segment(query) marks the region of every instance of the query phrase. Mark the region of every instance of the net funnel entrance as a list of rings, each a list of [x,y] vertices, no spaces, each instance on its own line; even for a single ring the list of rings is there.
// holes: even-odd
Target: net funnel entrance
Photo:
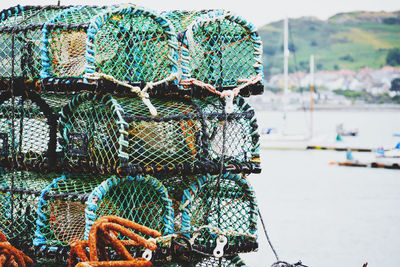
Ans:
[[[85,228],[85,201],[88,196],[106,177],[97,175],[67,174],[53,180],[41,193],[38,206],[37,227],[34,243],[35,246],[57,247],[68,246],[75,241],[82,240],[84,236]]]
[[[146,176],[139,175],[135,176],[128,176],[125,178],[112,177],[100,184],[90,195],[86,203],[87,207],[86,212],[86,224],[85,239],[88,239],[89,232],[95,220],[103,216],[110,215],[115,215],[135,222],[142,225],[149,227],[158,231],[165,235],[173,233],[174,229],[173,219],[174,215],[172,207],[172,203],[168,196],[167,190],[160,181],[153,177],[148,175]]]
[[[46,102],[37,94],[33,92],[24,92],[18,89],[12,97],[11,91],[5,91],[0,94],[0,164],[4,167],[10,167],[12,164],[12,155],[15,153],[16,167],[20,169],[33,170],[44,172],[49,171],[50,167],[54,166],[55,160],[57,122],[54,114]]]
[[[25,243],[32,247],[32,245],[37,217],[37,209],[41,192],[46,186],[50,184],[54,177],[54,174],[42,174],[26,171],[13,171],[6,169],[0,176],[0,229],[7,237],[9,241],[15,245]],[[14,183],[13,192],[11,192],[12,183],[12,179],[14,179]]]
[[[158,112],[158,117],[151,116],[148,112],[148,108],[139,99],[125,98],[117,99],[124,112],[124,119],[128,123],[127,134],[128,146],[127,153],[129,158],[126,172],[144,171],[150,173],[163,172],[192,174],[207,173],[218,173],[223,150],[225,150],[225,168],[235,172],[259,172],[259,141],[258,128],[252,108],[245,102],[243,98],[239,97],[234,105],[234,112],[228,115],[224,114],[224,103],[217,98],[199,99],[175,99],[165,98],[153,98],[152,102]],[[223,131],[225,131],[225,149],[223,149]]]
[[[262,42],[256,29],[253,25],[242,18],[229,12],[219,11],[209,12],[208,18],[205,16],[194,21],[188,26],[183,39],[181,48],[182,52],[182,69],[190,71],[187,73],[183,71],[183,79],[192,78],[214,86],[219,90],[231,89],[240,86],[241,81],[258,78],[259,81],[242,89],[241,95],[260,94],[263,92],[263,84],[262,77],[263,73],[262,60]]]
[[[90,19],[107,9],[106,7],[75,6],[61,12],[46,22],[42,30],[43,46],[42,51],[43,55],[42,59],[43,69],[41,73],[41,79],[50,78],[75,78],[83,76],[87,62],[86,53],[88,35],[87,30],[89,26]]]
[[[184,193],[181,205],[182,219],[181,232],[188,232],[189,237],[194,240],[194,245],[198,250],[212,254],[216,252],[215,249],[218,245],[218,240],[222,237],[226,238],[226,244],[222,252],[224,256],[229,255],[233,256],[240,252],[249,252],[257,249],[257,245],[255,233],[257,228],[257,205],[255,195],[245,176],[238,174],[225,173],[220,177],[207,175],[202,177],[195,183],[190,186]]]
[[[62,147],[66,167],[70,170],[104,173],[116,173],[117,169],[120,165],[121,152],[123,148],[121,142],[126,123],[122,119],[122,110],[118,103],[109,95],[102,96],[89,93],[82,93],[74,97],[71,102],[62,109],[60,113],[60,129],[61,139],[60,144]]]
[[[67,7],[61,6],[18,6],[20,5],[4,10],[0,12],[0,43],[2,44],[0,48],[0,80],[18,77],[23,77],[26,79],[37,79],[42,68],[41,59],[41,29],[46,21]],[[14,60],[11,58],[14,53]]]

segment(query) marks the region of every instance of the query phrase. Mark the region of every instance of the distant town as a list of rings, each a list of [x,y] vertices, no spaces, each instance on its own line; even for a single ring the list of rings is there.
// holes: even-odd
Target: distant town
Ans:
[[[316,109],[343,108],[357,108],[381,104],[391,108],[400,108],[398,100],[400,100],[400,90],[393,90],[393,80],[400,78],[400,68],[391,66],[386,66],[376,70],[368,68],[363,68],[357,71],[351,70],[323,71],[319,71],[314,74],[315,90],[313,97],[314,104]],[[284,91],[282,91],[284,80],[283,74],[273,75],[265,82],[265,90],[264,97],[250,100],[251,102],[259,108],[270,109],[280,109],[284,103],[287,108],[294,109],[308,109],[310,105],[310,98],[309,87],[311,83],[311,74],[304,72],[289,73],[289,92],[282,97]]]

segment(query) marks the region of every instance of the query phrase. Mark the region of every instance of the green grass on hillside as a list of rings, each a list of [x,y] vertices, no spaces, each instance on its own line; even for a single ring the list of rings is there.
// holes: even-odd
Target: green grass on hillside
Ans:
[[[289,61],[289,68],[290,72],[299,71],[308,71],[309,65],[309,58],[311,54],[315,54],[315,62],[317,70],[351,69],[356,70],[365,67],[377,69],[386,65],[386,56],[389,49],[397,47],[400,47],[400,24],[389,25],[369,22],[360,24],[346,23],[341,24],[329,21],[324,21],[306,18],[292,19],[289,21],[290,27],[289,47],[295,50],[291,54]],[[263,41],[264,51],[264,66],[266,76],[281,73],[282,73],[283,65],[283,29],[283,21],[267,24],[259,29],[260,35]]]

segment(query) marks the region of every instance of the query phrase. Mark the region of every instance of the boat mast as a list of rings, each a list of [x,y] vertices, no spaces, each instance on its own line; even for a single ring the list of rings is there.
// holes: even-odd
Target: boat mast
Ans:
[[[288,91],[288,60],[289,56],[288,41],[288,17],[285,17],[284,22],[284,52],[283,50],[284,57],[284,80],[283,97],[282,95],[283,103],[283,109],[284,127],[284,131],[286,128],[286,103]]]
[[[310,138],[312,138],[313,134],[313,107],[314,103],[313,103],[314,85],[315,82],[314,77],[314,55],[311,55],[310,58],[310,130],[309,128],[310,134]]]

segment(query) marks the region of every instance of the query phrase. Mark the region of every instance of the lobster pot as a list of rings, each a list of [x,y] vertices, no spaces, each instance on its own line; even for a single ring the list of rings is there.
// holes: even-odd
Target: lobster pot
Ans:
[[[204,18],[194,21],[187,29],[183,38],[182,53],[182,70],[188,70],[189,73],[184,72],[183,79],[190,77],[212,85],[217,88],[230,89],[242,85],[242,82],[252,80],[254,84],[249,85],[241,90],[241,95],[260,94],[263,92],[263,84],[262,77],[263,73],[262,60],[262,43],[259,35],[256,29],[252,24],[241,18],[229,12],[215,12],[209,13],[208,19]]]
[[[60,6],[15,6],[0,12],[0,43],[2,44],[0,48],[0,79],[8,79],[12,77],[21,77],[29,79],[39,78],[39,73],[42,69],[41,60],[41,40],[42,34],[41,29],[44,23],[66,7]],[[14,59],[11,57],[14,53]]]
[[[194,246],[204,252],[215,254],[214,248],[219,247],[223,248],[217,255],[222,256],[233,256],[240,252],[249,252],[257,248],[256,238],[255,234],[257,227],[257,206],[255,194],[244,175],[225,173],[219,177],[207,175],[202,177],[185,191],[181,205],[182,209],[182,220],[181,231],[185,232],[189,230],[188,236],[194,239]],[[222,237],[226,238],[226,244],[219,245],[217,241]]]
[[[224,104],[219,99],[213,98],[202,100],[169,99],[165,98],[152,98],[151,100],[158,113],[157,117],[151,116],[147,108],[140,99],[116,98],[124,113],[124,119],[128,123],[127,136],[128,146],[125,151],[128,155],[128,168],[130,172],[137,170],[143,170],[151,173],[160,171],[167,172],[197,173],[218,172],[220,168],[220,162],[223,154],[225,159],[225,165],[235,171],[256,171],[259,162],[257,124],[255,123],[254,112],[249,105],[244,102],[243,98],[238,98],[235,107],[234,113],[224,116]],[[225,142],[223,133],[225,127]]]
[[[46,175],[25,171],[6,171],[1,174],[0,179],[0,230],[6,235],[8,240],[14,245],[23,243],[27,243],[31,246],[34,235],[36,221],[37,219],[37,209],[40,195],[42,190],[51,182],[54,177],[54,174],[46,174]],[[13,191],[11,194],[12,183],[12,179],[14,179],[14,184]]]
[[[43,69],[41,73],[41,78],[61,78],[80,77],[84,74],[87,61],[86,58],[86,43],[88,38],[87,31],[90,19],[107,9],[103,7],[75,6],[65,10],[55,16],[45,23],[42,31],[43,33]]]
[[[120,165],[120,150],[121,132],[123,132],[125,123],[121,119],[121,109],[118,103],[109,95],[101,96],[88,93],[82,93],[72,98],[71,102],[62,109],[60,113],[60,144],[62,147],[67,167],[71,170],[82,171],[90,171],[102,173],[116,173],[117,169]]]
[[[35,170],[42,172],[49,170],[49,166],[53,166],[55,161],[56,134],[57,126],[56,117],[47,104],[39,95],[33,92],[22,92],[22,90],[18,90],[13,97],[10,91],[6,91],[0,94],[0,164],[6,167],[11,165],[11,158],[15,153],[16,167],[20,169]]]
[[[174,214],[171,201],[168,197],[167,189],[155,178],[151,176],[144,176],[139,175],[135,176],[128,176],[125,178],[112,177],[100,184],[90,195],[86,203],[87,207],[86,212],[86,224],[85,239],[88,239],[89,232],[93,224],[98,218],[108,215],[115,215],[127,219],[156,230],[165,235],[173,233],[174,229],[173,220]]]
[[[222,155],[224,159],[224,166],[234,172],[259,172],[259,148],[257,126],[254,116],[254,111],[239,97],[234,106],[234,113],[225,116],[223,103],[214,98],[203,100],[152,98],[152,104],[157,110],[159,116],[152,116],[149,112],[148,108],[139,98],[113,98],[109,95],[102,96],[83,93],[72,99],[69,105],[63,108],[60,118],[60,129],[65,157],[70,168],[88,169],[110,173],[118,173],[122,175],[142,173],[187,173],[194,174],[211,172],[218,173],[220,169]]]
[[[56,247],[57,248],[70,245],[75,241],[82,240],[84,236],[85,226],[85,200],[95,187],[107,178],[103,176],[99,176],[76,174],[67,174],[60,177],[56,178],[44,188],[40,196],[37,212],[37,225],[35,234],[34,245],[37,246]]]
[[[217,98],[208,98],[204,101],[194,100],[206,118],[204,125],[205,129],[205,134],[207,141],[207,147],[206,149],[208,157],[212,162],[214,167],[213,173],[219,173],[221,160],[223,160],[225,169],[237,173],[241,172],[250,173],[257,173],[261,172],[260,165],[259,146],[260,148],[258,127],[253,108],[242,97],[238,96],[234,101],[233,106],[233,112],[230,114],[224,114],[225,103]]]
[[[125,5],[115,9],[102,13],[92,19],[88,31],[88,51],[87,59],[88,65],[86,71],[87,73],[98,72],[114,76],[114,78],[131,83],[155,82],[170,78],[172,74],[176,74],[178,70],[177,62],[178,58],[178,47],[175,30],[169,21],[155,12],[146,9],[135,5]]]

